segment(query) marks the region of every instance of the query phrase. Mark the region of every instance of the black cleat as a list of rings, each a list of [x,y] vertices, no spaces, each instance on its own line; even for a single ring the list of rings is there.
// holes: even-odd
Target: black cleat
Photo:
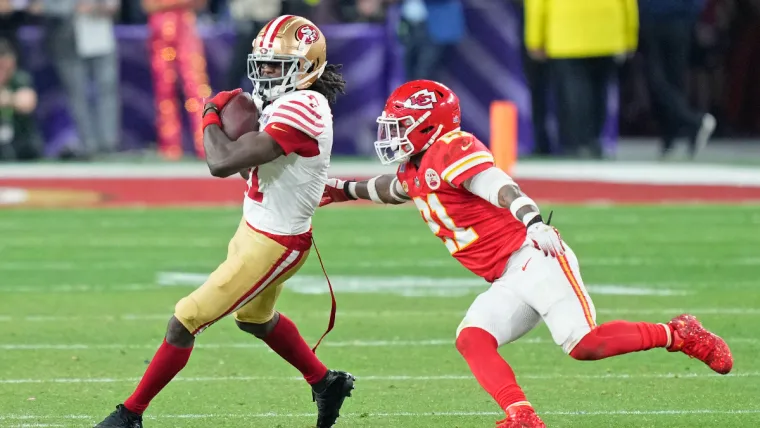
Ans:
[[[339,411],[346,397],[350,397],[354,386],[355,377],[349,373],[345,372],[329,370],[324,380],[324,390],[318,393],[313,391],[313,399],[317,404],[318,411],[317,428],[330,428],[334,426],[339,415]]]
[[[129,411],[123,404],[119,404],[114,412],[113,412],[94,428],[143,428],[141,415]]]

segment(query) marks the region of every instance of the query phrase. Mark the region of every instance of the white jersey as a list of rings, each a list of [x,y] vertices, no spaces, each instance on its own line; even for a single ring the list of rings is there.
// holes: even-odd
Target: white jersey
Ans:
[[[316,91],[302,90],[284,95],[265,107],[259,119],[260,131],[269,133],[283,148],[286,154],[270,162],[251,169],[244,201],[244,217],[248,224],[256,229],[276,235],[298,235],[308,232],[311,227],[311,219],[320,201],[328,176],[333,139],[332,114],[327,99]]]

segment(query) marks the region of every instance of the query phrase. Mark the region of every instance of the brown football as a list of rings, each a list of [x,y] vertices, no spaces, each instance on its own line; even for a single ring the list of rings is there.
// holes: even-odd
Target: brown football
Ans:
[[[236,140],[245,134],[254,131],[258,131],[259,125],[259,112],[250,94],[243,92],[234,96],[222,109],[220,113],[220,117],[224,133],[232,140]]]

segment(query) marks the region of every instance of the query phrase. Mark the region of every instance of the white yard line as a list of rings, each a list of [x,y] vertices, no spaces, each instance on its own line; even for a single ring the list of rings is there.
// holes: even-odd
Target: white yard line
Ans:
[[[129,349],[156,349],[158,344],[115,344],[111,343],[95,344],[63,344],[41,343],[32,344],[26,343],[14,344],[0,343],[0,350],[13,351],[65,350],[101,350],[116,349],[120,350]],[[422,347],[453,346],[454,340],[453,335],[451,338],[420,340],[361,340],[324,342],[321,347],[355,348],[398,347]],[[247,342],[240,342],[231,343],[200,343],[194,346],[198,349],[269,349],[265,344],[251,341]],[[508,346],[525,345],[536,345],[555,344],[551,339],[537,338],[519,339]],[[724,338],[730,344],[760,344],[760,338]]]
[[[62,323],[81,322],[114,322],[118,321],[129,322],[166,322],[170,317],[172,312],[170,306],[165,313],[143,314],[97,315],[63,315],[59,316],[41,315],[0,315],[0,322],[58,322]],[[666,308],[662,309],[632,308],[596,308],[597,314],[610,315],[654,315],[673,316],[684,313],[689,313],[698,316],[710,315],[721,316],[755,316],[760,315],[760,308],[728,308]],[[337,318],[359,318],[363,319],[372,318],[390,318],[394,319],[415,318],[462,317],[466,311],[466,307],[460,310],[432,310],[428,311],[412,310],[407,311],[401,310],[380,310],[372,311],[352,310],[338,311]],[[330,312],[322,311],[301,312],[297,311],[287,311],[288,315],[295,318],[302,317],[328,317]]]
[[[723,375],[705,372],[706,373],[640,373],[628,374],[624,373],[595,375],[538,374],[518,374],[519,379],[546,380],[571,379],[576,380],[600,380],[609,379],[626,380],[649,379],[700,379],[723,378],[748,378],[760,377],[760,372],[741,372],[733,374]],[[48,379],[0,379],[0,384],[51,384],[132,383],[137,382],[141,378],[50,378]],[[369,381],[415,382],[438,381],[475,381],[471,375],[442,375],[424,376],[402,375],[372,375],[368,376],[356,375],[357,379],[362,382]],[[238,382],[261,381],[290,381],[303,382],[303,377],[253,376],[192,377],[180,377],[174,378],[173,382]]]
[[[330,277],[335,292],[354,293],[388,293],[405,296],[457,296],[483,291],[489,286],[482,278],[436,277],[416,276],[381,277],[377,276],[357,276],[340,275]],[[687,290],[674,290],[662,287],[647,288],[614,284],[588,285],[589,291],[593,294],[624,295],[649,295],[664,296],[683,295],[687,294]],[[324,294],[328,292],[324,278],[319,276],[297,275],[290,279],[287,284],[288,290],[298,293],[307,294]],[[156,281],[161,286],[191,286],[196,287],[204,283],[209,275],[203,274],[180,272],[159,272]]]
[[[760,413],[760,409],[713,409],[671,410],[638,409],[634,410],[570,410],[540,411],[540,415],[575,416],[617,416],[640,415],[667,416],[717,414],[734,415]],[[314,418],[317,414],[309,413],[228,413],[146,415],[144,419],[214,419],[218,418],[239,419],[258,418],[262,419],[279,418]],[[435,412],[399,412],[377,413],[351,413],[341,414],[341,418],[349,419],[358,418],[378,418],[401,417],[428,418],[480,416],[503,416],[503,412],[469,411],[437,411]],[[11,415],[0,415],[0,420],[18,421],[39,419],[76,420],[98,420],[101,416],[75,414],[63,415]]]

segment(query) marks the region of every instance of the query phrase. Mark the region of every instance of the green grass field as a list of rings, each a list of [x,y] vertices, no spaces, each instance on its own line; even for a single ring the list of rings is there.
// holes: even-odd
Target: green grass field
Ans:
[[[689,310],[730,343],[736,360],[732,375],[717,377],[700,362],[658,350],[596,362],[577,362],[564,355],[543,325],[523,339],[502,348],[529,397],[550,427],[760,427],[760,339],[757,332],[760,325],[760,210],[753,206],[562,207],[554,207],[554,223],[580,258],[584,281],[590,286],[601,322],[620,318],[661,322]],[[174,277],[174,285],[160,285],[162,271],[207,274],[222,260],[239,218],[239,209],[112,209],[108,210],[0,210],[0,426],[92,426],[130,393],[161,339],[175,302],[191,290],[194,277]],[[354,397],[348,400],[338,427],[491,427],[502,413],[474,380],[453,345],[455,329],[476,293],[487,288],[457,264],[412,209],[358,207],[321,209],[315,219],[315,238],[338,293],[338,324],[318,353],[330,367],[351,371],[358,379]],[[251,337],[237,331],[232,320],[223,320],[202,334],[187,369],[152,403],[145,427],[312,427],[314,409],[309,390],[296,371]],[[327,290],[314,252],[292,288],[282,296],[278,307],[295,321],[312,344],[326,327],[330,296],[314,290]]]

